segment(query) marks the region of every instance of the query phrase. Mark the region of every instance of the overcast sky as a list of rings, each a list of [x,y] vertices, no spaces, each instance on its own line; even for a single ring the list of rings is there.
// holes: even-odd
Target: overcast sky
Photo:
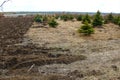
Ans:
[[[5,4],[4,4],[3,8],[4,6],[4,11],[68,11],[83,12],[97,12],[95,11],[100,10],[102,12],[111,12],[120,13],[120,0],[14,0],[10,1]],[[5,0],[0,0],[0,3],[3,3],[1,2]]]

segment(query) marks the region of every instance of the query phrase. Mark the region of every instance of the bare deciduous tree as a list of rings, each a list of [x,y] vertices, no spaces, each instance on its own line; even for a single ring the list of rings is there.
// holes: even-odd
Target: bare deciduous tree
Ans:
[[[3,11],[3,5],[7,2],[11,0],[4,0],[0,5],[1,11]]]

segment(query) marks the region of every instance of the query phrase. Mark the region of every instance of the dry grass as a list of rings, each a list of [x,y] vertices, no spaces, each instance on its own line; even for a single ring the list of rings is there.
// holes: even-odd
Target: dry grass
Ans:
[[[10,52],[15,54],[10,55],[12,54],[1,56],[7,58],[3,58],[9,61],[13,58],[16,57],[18,61],[17,67],[21,67],[19,69],[15,69],[10,71],[11,72],[6,73],[7,79],[3,76],[2,80],[76,80],[74,79],[81,80],[119,80],[120,74],[120,64],[119,60],[120,56],[120,44],[120,30],[118,26],[110,23],[103,26],[103,28],[95,28],[95,34],[93,34],[89,37],[85,37],[80,34],[77,32],[78,28],[82,25],[81,22],[75,21],[76,22],[69,21],[65,22],[61,21],[58,21],[59,25],[57,28],[51,28],[47,26],[43,27],[43,26],[34,27],[32,26],[27,32],[24,36],[25,37],[33,44],[37,46],[31,45],[31,48],[27,45],[23,47],[21,47],[15,48],[17,47],[10,48]],[[27,71],[32,64],[34,64],[34,63],[38,64],[28,73]],[[81,61],[80,55],[81,55],[88,57]],[[23,44],[24,43],[28,42],[25,40],[23,40]],[[54,64],[54,62],[58,62],[60,64]],[[58,57],[54,56],[57,55],[62,55]],[[17,75],[13,78],[12,75]],[[39,67],[40,71],[37,71]],[[16,56],[15,52],[16,53],[18,54]],[[34,25],[38,25],[40,24],[36,24]],[[22,67],[19,66],[22,65]],[[20,53],[22,52],[23,54]],[[70,64],[65,64],[68,63]],[[28,64],[27,66],[25,65]]]
[[[83,55],[87,56],[87,59],[81,62],[79,61],[72,63],[68,65],[64,65],[64,67],[60,66],[61,65],[49,65],[48,67],[44,66],[40,68],[44,70],[45,70],[46,73],[52,73],[52,71],[49,72],[49,68],[51,71],[52,69],[57,67],[58,72],[54,72],[57,74],[60,74],[59,70],[62,67],[62,68],[67,70],[65,73],[63,69],[64,74],[68,74],[69,73],[74,72],[74,70],[82,71],[84,73],[79,73],[78,71],[77,75],[81,76],[81,74],[84,74],[84,77],[78,79],[83,80],[91,80],[96,79],[96,80],[100,79],[105,80],[113,79],[118,80],[116,79],[120,76],[119,73],[120,73],[118,69],[118,71],[114,71],[111,67],[113,64],[117,66],[119,66],[119,62],[113,63],[112,64],[112,60],[118,59],[120,57],[119,54],[120,42],[119,44],[120,35],[120,31],[119,26],[112,24],[106,24],[101,28],[95,28],[95,34],[93,34],[89,37],[85,37],[81,35],[77,32],[78,28],[82,25],[81,22],[76,21],[74,22],[69,21],[65,22],[61,21],[58,21],[59,25],[57,28],[48,28],[50,27],[42,28],[30,28],[26,35],[24,35],[28,37],[34,42],[32,43],[38,44],[38,46],[52,47],[56,47],[61,48],[70,49],[70,54],[77,55],[83,54]],[[74,74],[73,77],[75,76]],[[64,54],[63,52],[62,54]],[[62,72],[61,74],[63,74]]]
[[[90,37],[84,37],[77,32],[78,28],[82,25],[81,22],[77,21],[74,22],[70,21],[65,22],[61,21],[58,21],[59,25],[57,28],[47,28],[49,27],[45,28],[30,28],[26,35],[27,36],[31,39],[32,39],[34,43],[41,45],[45,43],[48,44],[52,44],[52,47],[55,43],[55,45],[59,44],[63,43],[61,44],[67,43],[71,43],[71,45],[74,44],[80,43],[86,41],[87,39],[96,40],[101,40],[116,39],[120,38],[120,30],[118,26],[110,23],[111,24],[107,24],[102,27],[104,28],[95,28],[95,34],[94,34]]]
[[[94,38],[92,39],[99,40],[108,40],[109,39],[110,40],[115,39],[119,39],[120,37],[120,27],[114,24],[110,23],[108,24],[106,24],[102,27],[104,28],[95,28],[95,33],[92,37]]]

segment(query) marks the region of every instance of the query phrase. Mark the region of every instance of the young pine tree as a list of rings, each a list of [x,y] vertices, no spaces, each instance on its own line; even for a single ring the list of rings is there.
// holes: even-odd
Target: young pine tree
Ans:
[[[88,36],[94,33],[94,30],[92,26],[86,21],[85,21],[84,25],[80,27],[81,28],[77,30],[79,31],[77,32],[82,33],[86,36]]]
[[[114,22],[114,24],[116,24],[120,26],[120,16],[116,16],[118,17],[115,17]]]
[[[102,26],[103,24],[103,17],[102,17],[100,12],[98,10],[94,17],[92,24],[94,27],[97,26]]]
[[[87,13],[83,18],[82,22],[83,24],[87,21],[89,23],[91,23],[91,20],[89,15]]]
[[[41,15],[36,15],[34,18],[35,23],[36,22],[41,22],[39,23],[43,22],[43,19]]]
[[[82,21],[82,17],[83,19],[82,15],[79,15],[76,17],[77,21]]]
[[[61,20],[68,21],[69,19],[68,15],[66,14],[65,14],[61,16]]]
[[[58,25],[58,23],[53,19],[48,22],[50,23],[48,23],[50,27],[56,28]]]
[[[105,20],[105,23],[114,23],[114,17],[112,13],[110,13]]]

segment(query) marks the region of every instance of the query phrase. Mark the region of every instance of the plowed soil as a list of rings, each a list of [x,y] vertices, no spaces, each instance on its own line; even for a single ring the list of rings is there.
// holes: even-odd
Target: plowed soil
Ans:
[[[2,17],[4,18],[0,18],[0,70],[0,80],[119,80],[120,78],[120,70],[119,72],[120,66],[120,30],[119,26],[112,24],[113,23],[103,25],[103,27],[101,28],[95,28],[95,33],[90,36],[85,37],[80,34],[77,32],[78,28],[82,25],[81,22],[75,21],[74,22],[70,21],[65,22],[61,21],[58,20],[59,26],[56,28],[51,28],[47,25],[41,27],[41,24],[35,23],[33,23],[33,18],[31,17],[22,17],[6,18]]]

